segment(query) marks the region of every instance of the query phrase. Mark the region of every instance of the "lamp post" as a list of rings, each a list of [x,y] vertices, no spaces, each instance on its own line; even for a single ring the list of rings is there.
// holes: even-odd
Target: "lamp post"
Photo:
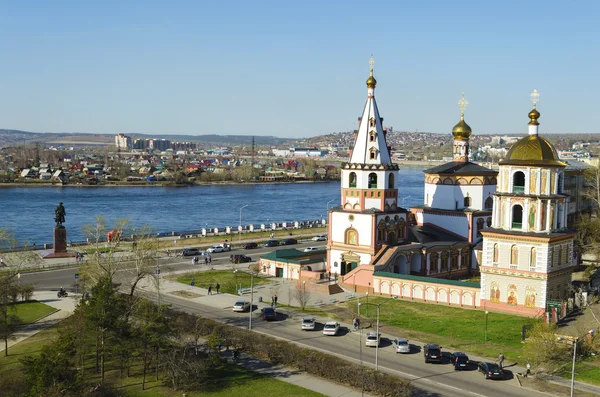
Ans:
[[[571,385],[570,396],[573,397],[574,395],[574,379],[575,371],[576,359],[576,355],[577,343],[579,338],[572,338],[571,340],[573,343],[573,353],[572,368],[571,381]],[[560,341],[567,340],[570,340],[562,337],[558,337],[559,342]]]
[[[157,264],[156,272],[155,270],[156,275],[157,285],[157,305],[160,306],[160,268]]]
[[[241,243],[242,224],[242,210],[247,207],[248,207],[248,203],[240,208],[240,212],[239,231],[239,242]]]
[[[238,269],[234,269],[233,274],[234,272],[235,282],[235,289],[236,293],[240,294],[239,293],[238,285],[237,281],[237,277]]]
[[[369,317],[368,310],[368,304],[369,306],[368,299],[369,293],[367,290],[366,295],[366,316]]]
[[[402,206],[404,209],[405,204],[405,200],[411,197],[412,196],[407,196],[403,198],[402,199]]]
[[[489,311],[486,310],[485,313],[485,330],[484,339],[486,343],[488,339],[487,330],[488,332],[488,317]]]
[[[334,201],[336,200],[334,199],[333,199],[327,202],[327,208],[326,215],[328,212],[329,208],[329,204],[333,202]],[[326,216],[328,217],[327,214]]]
[[[376,348],[376,353],[375,360],[376,372],[378,369],[378,353],[380,340],[379,329],[380,306],[382,304],[377,304],[371,303],[371,305],[373,305],[377,306],[376,328],[377,341]],[[368,311],[368,307],[369,303],[359,303],[359,312],[360,310],[360,306],[364,304]]]
[[[251,296],[250,301],[249,320],[249,330],[252,330],[252,324],[253,298],[253,280],[254,272],[251,272]]]
[[[307,302],[306,301],[306,281],[303,281],[303,287],[302,304],[302,308],[304,311],[305,306]]]

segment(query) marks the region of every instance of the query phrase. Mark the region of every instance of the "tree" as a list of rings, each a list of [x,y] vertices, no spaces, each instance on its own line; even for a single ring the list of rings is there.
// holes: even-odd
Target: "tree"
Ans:
[[[553,374],[561,371],[565,366],[569,364],[571,356],[567,350],[572,350],[564,341],[560,341],[557,336],[558,328],[556,324],[547,324],[541,321],[536,323],[528,333],[523,350],[524,356],[530,359],[532,364],[538,371]]]
[[[307,291],[305,282],[301,283],[297,283],[296,288],[293,292],[293,298],[297,300],[302,310],[304,310],[308,303],[311,297],[311,293],[309,289]]]

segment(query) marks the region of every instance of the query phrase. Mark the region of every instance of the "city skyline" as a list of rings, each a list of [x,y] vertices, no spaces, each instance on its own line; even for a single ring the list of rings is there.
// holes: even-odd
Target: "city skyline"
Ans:
[[[67,2],[36,5],[34,9],[25,2],[3,7],[0,47],[7,56],[0,67],[3,76],[0,118],[1,128],[43,132],[123,133],[127,134],[248,135],[300,138],[352,130],[365,100],[370,55],[375,58],[376,95],[385,124],[397,130],[449,133],[461,116],[457,103],[464,91],[469,104],[464,117],[476,134],[526,134],[531,91],[535,88],[540,92],[540,134],[575,133],[597,133],[600,117],[595,111],[593,95],[599,87],[594,68],[598,60],[598,32],[594,17],[600,9],[595,2],[580,2],[573,5],[556,2],[506,2],[495,4],[433,2],[407,5],[353,2],[344,4],[309,2],[286,4],[270,2],[226,4],[183,2],[164,4],[120,3],[86,4]]]

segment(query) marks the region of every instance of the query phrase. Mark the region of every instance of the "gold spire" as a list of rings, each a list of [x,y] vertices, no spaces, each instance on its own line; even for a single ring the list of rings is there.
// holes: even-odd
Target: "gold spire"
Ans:
[[[373,69],[374,61],[373,57],[371,57],[369,62],[370,66],[370,76],[367,80],[366,83],[368,88],[375,88],[377,82],[375,78],[373,76]]]
[[[464,116],[465,110],[468,104],[468,103],[464,96],[464,92],[463,91],[461,101],[460,99],[458,103],[461,110],[461,118],[458,124],[455,125],[452,131],[452,133],[455,139],[460,140],[467,141],[472,133],[471,127],[464,121]]]
[[[539,101],[539,97],[540,95],[536,88],[534,89],[532,93],[530,95],[531,100],[533,104],[533,108],[529,113],[528,115],[530,119],[529,125],[539,125],[538,118],[539,120],[540,114],[536,108]]]
[[[458,103],[461,110],[461,120],[464,120],[464,116],[465,110],[468,105],[468,101],[466,101],[464,94],[464,92],[462,92],[462,97],[459,101]]]

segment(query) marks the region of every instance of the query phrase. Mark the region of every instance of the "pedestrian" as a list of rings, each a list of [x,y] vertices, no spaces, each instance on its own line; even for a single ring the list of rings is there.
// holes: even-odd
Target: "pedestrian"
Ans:
[[[501,370],[503,368],[504,356],[502,353],[500,353],[499,358],[499,364]]]
[[[271,232],[270,234],[270,238],[273,239],[274,237],[274,233]]]
[[[216,287],[216,291],[217,295],[219,293],[220,285],[221,284],[217,283],[215,289]]]
[[[275,304],[275,298],[276,297],[272,296],[272,302],[271,306],[273,307]]]
[[[208,258],[208,263],[211,264],[212,264],[212,257],[209,253]]]
[[[273,299],[274,305],[275,308],[277,305],[278,298],[276,294]]]
[[[356,319],[356,327],[359,328],[360,328],[360,319],[358,316]]]
[[[213,284],[209,285],[208,291],[208,295],[212,295],[212,285]]]
[[[357,318],[355,318],[357,317],[353,318],[353,327],[356,332],[357,328]]]
[[[531,375],[531,370],[530,372],[531,366],[531,365],[529,361],[528,361],[526,365],[526,372],[525,376],[527,377],[527,376]]]
[[[4,267],[4,265],[3,258],[0,258],[0,267]]]
[[[205,256],[204,261],[205,259],[205,265],[208,265],[208,256]]]

